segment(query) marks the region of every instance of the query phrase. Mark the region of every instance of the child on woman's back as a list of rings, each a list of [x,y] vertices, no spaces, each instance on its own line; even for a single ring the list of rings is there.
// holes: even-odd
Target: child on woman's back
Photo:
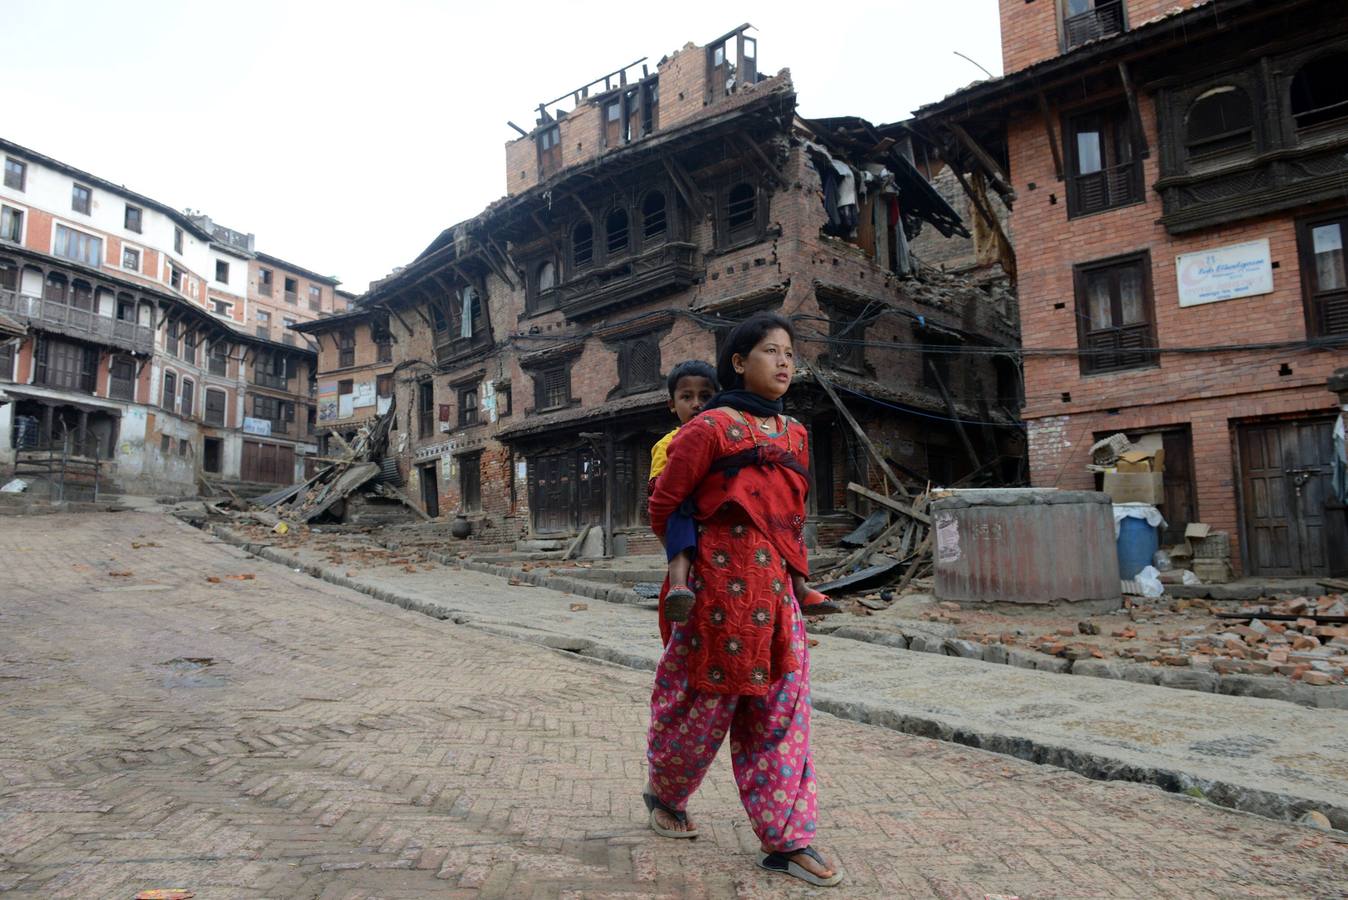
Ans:
[[[686,621],[695,597],[688,584],[696,542],[696,526],[692,518],[679,511],[670,516],[665,541],[667,555],[669,590],[665,599],[666,616],[671,621],[679,622]],[[680,363],[672,369],[668,378],[669,408],[678,418],[680,427],[698,413],[719,388],[715,370],[710,364],[699,360],[689,360]],[[651,487],[667,463],[668,447],[679,430],[677,426],[653,446],[650,473]]]

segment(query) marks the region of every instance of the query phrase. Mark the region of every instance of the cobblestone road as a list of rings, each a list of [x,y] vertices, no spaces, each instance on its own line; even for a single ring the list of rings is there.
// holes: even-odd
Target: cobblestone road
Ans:
[[[258,560],[155,513],[0,519],[0,558],[6,562],[0,612],[0,890],[75,898],[128,898],[147,888],[187,887],[200,897],[764,897],[820,894],[752,868],[753,837],[742,817],[724,759],[693,804],[705,837],[695,842],[665,842],[645,829],[639,800],[648,677],[426,618]],[[1066,772],[819,715],[815,750],[821,776],[821,840],[850,876],[837,896],[1204,897],[1342,896],[1348,850],[1325,835],[1228,812],[1134,785],[1092,782]]]

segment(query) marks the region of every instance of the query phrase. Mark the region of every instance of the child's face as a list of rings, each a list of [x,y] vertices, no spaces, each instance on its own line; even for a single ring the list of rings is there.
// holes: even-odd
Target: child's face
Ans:
[[[686,376],[679,379],[669,403],[670,410],[676,414],[681,424],[685,423],[699,412],[715,392],[712,382],[704,376]]]

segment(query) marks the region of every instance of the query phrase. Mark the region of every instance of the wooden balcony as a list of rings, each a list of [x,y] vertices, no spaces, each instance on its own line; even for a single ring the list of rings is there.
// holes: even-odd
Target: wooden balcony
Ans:
[[[98,313],[39,297],[0,289],[0,310],[25,323],[42,330],[103,344],[138,353],[151,354],[154,348],[154,333],[152,327],[127,320],[118,320]]]
[[[669,242],[637,256],[624,257],[599,268],[582,272],[569,281],[554,289],[559,293],[559,306],[570,320],[597,316],[615,309],[651,299],[692,285],[699,274],[696,262],[696,246],[690,243]]]

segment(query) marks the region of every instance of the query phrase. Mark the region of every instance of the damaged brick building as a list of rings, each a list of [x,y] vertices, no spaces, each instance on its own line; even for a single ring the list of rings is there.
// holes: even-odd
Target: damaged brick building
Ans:
[[[802,120],[788,70],[767,77],[758,67],[757,42],[747,24],[700,47],[691,43],[652,66],[641,60],[538,106],[535,127],[506,144],[506,196],[469,221],[448,228],[413,261],[360,297],[356,311],[388,329],[398,421],[391,445],[416,497],[432,515],[464,511],[483,540],[563,536],[601,525],[608,553],[622,554],[655,549],[644,519],[650,447],[673,425],[663,376],[682,359],[714,360],[719,341],[737,321],[758,310],[778,311],[796,321],[804,361],[787,406],[811,431],[815,482],[810,501],[814,534],[852,529],[857,499],[847,484],[880,485],[875,466],[819,381],[832,386],[894,468],[919,487],[974,476],[1000,483],[1018,478],[1024,448],[1015,414],[1020,392],[1014,298],[995,280],[980,286],[924,267],[909,246],[920,230],[969,236],[965,226],[914,166],[912,134],[903,126],[877,127],[857,118]]]
[[[1090,489],[1096,476],[1086,469],[1093,441],[1115,433],[1150,437],[1165,449],[1161,504],[1172,540],[1195,520],[1227,533],[1247,575],[1321,575],[1348,558],[1344,509],[1330,487],[1331,430],[1336,412],[1323,385],[1348,352],[1348,296],[1343,247],[1347,235],[1348,27],[1341,4],[1304,0],[1183,2],[1152,0],[1000,0],[1005,76],[976,84],[917,112],[916,128],[947,150],[956,169],[1019,195],[1010,219],[1016,246],[1031,474],[1034,485]]]

